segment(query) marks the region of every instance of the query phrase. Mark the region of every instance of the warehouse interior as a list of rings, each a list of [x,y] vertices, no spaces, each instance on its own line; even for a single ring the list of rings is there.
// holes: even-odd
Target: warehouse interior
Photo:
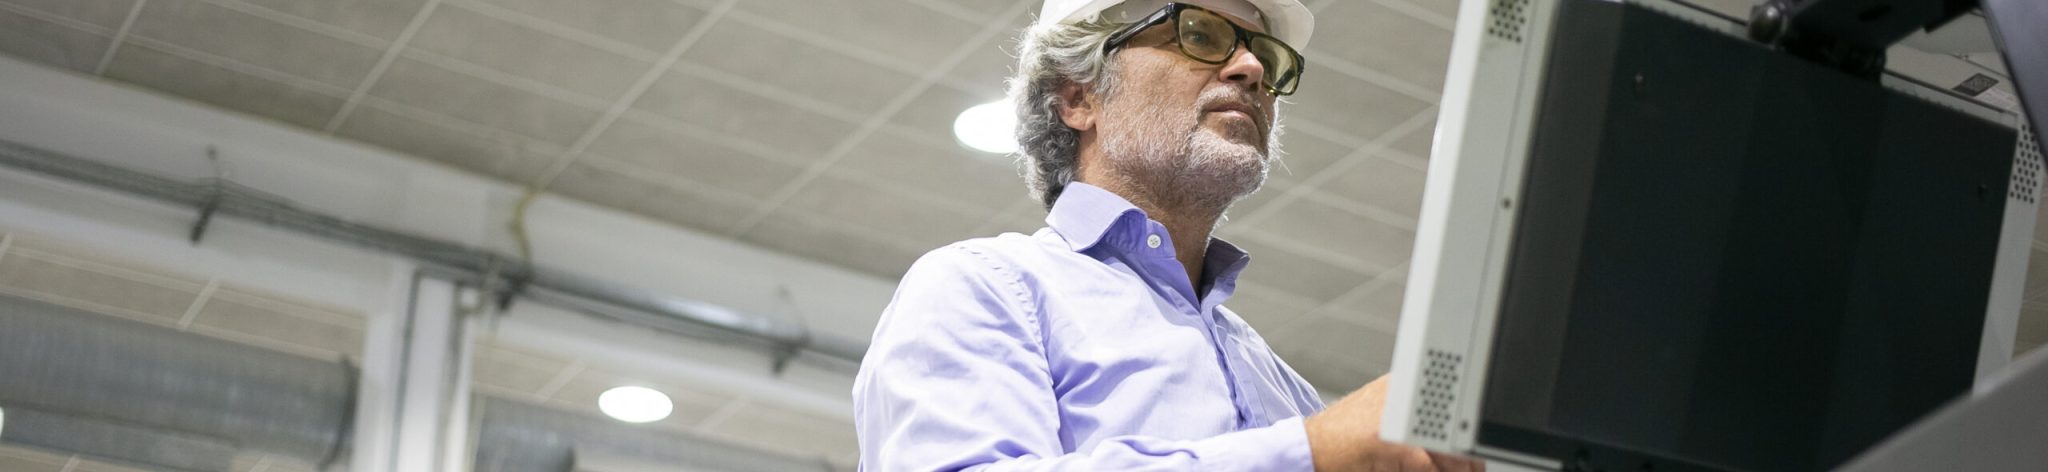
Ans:
[[[1034,19],[1036,0],[0,0],[0,260],[0,307],[29,314],[0,329],[0,471],[855,470],[860,460],[849,393],[859,356],[903,273],[924,252],[957,240],[1042,228],[1046,209],[1030,197],[1009,154],[973,149],[955,125],[963,110],[1003,100],[1017,33]],[[1300,94],[1284,99],[1284,153],[1261,190],[1234,206],[1216,232],[1254,257],[1229,305],[1331,401],[1387,372],[1392,353],[1458,5],[1456,0],[1305,0],[1320,24]],[[2048,343],[2048,231],[2035,230],[2013,356]],[[1929,74],[1997,73],[1996,54],[1941,56]],[[207,404],[208,391],[299,392],[304,402]],[[1747,0],[1699,1],[1726,12],[1746,11]],[[122,347],[60,356],[70,345]],[[1926,53],[1901,51],[1902,68]]]

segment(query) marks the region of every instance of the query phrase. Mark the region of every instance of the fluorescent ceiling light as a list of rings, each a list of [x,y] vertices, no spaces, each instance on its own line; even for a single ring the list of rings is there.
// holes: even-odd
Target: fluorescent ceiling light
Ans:
[[[1003,154],[1014,152],[1017,148],[1015,138],[1016,116],[1016,107],[1006,99],[970,107],[958,115],[954,124],[954,131],[957,139],[966,146],[984,152]]]
[[[632,423],[646,423],[660,420],[669,416],[673,409],[673,404],[668,396],[656,390],[644,387],[632,386],[619,386],[603,392],[598,400],[600,410],[607,415],[621,421]]]

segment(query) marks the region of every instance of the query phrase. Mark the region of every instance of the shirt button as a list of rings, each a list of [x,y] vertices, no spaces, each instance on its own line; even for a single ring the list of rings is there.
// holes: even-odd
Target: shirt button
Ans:
[[[1161,240],[1160,236],[1156,234],[1153,234],[1148,236],[1146,243],[1149,248],[1158,248],[1161,244]]]

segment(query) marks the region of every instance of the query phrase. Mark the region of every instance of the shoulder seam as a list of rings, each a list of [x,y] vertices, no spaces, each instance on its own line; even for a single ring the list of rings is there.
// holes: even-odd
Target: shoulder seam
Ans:
[[[1010,266],[999,261],[980,248],[974,247],[963,242],[951,246],[975,257],[992,271],[1000,274],[1003,283],[1008,286],[1006,295],[1019,310],[1020,314],[1029,325],[1027,331],[1034,337],[1037,344],[1044,346],[1043,330],[1037,305],[1030,296],[1030,291],[1020,275]]]

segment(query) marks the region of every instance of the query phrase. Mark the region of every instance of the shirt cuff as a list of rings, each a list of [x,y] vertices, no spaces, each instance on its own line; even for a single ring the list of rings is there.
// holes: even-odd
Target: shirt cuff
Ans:
[[[1213,470],[1248,471],[1313,472],[1313,463],[1303,418],[1298,416],[1279,421],[1267,427],[1245,430],[1206,439],[1198,447],[1207,451],[1200,455],[1204,464],[1215,466]]]

